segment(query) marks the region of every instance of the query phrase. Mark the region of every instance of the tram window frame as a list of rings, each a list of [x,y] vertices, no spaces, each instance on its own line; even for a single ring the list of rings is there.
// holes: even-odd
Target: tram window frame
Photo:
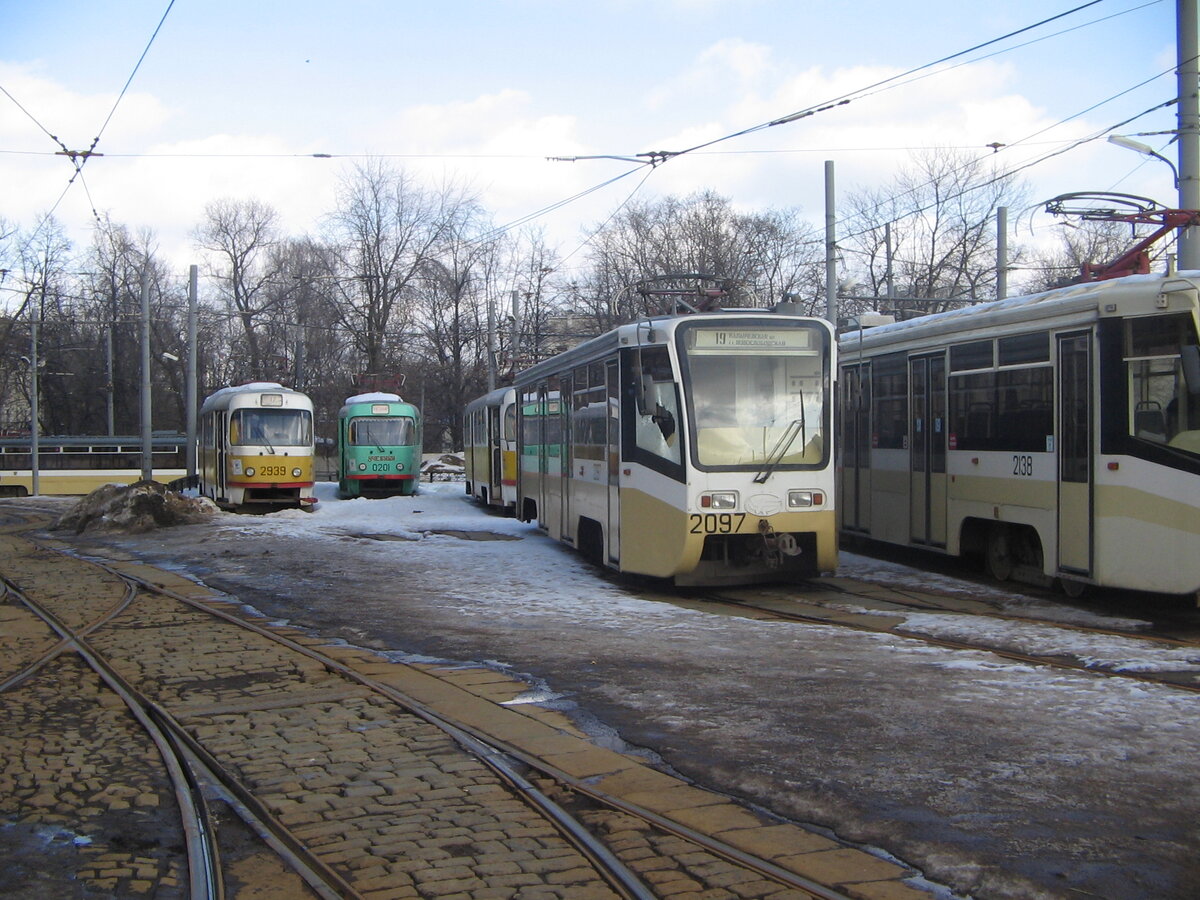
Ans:
[[[949,345],[949,356],[950,372],[955,373],[969,371],[995,369],[995,341],[989,340],[969,342]]]
[[[607,392],[604,377],[604,360],[576,368],[574,382],[577,386],[572,397],[572,440],[574,458],[601,461],[605,459],[607,443],[605,413]]]
[[[872,438],[872,449],[904,449],[907,445],[909,422],[908,389],[908,355],[904,351],[875,357],[872,361],[871,373],[873,414],[875,426]]]
[[[621,436],[622,458],[640,464],[680,482],[684,481],[684,471],[678,415],[680,401],[677,381],[658,379],[654,384],[665,385],[670,384],[674,395],[674,410],[677,426],[673,436],[673,447],[668,439],[663,438],[658,425],[645,426],[650,420],[649,412],[643,416],[639,410],[639,398],[644,388],[642,373],[654,376],[670,375],[673,371],[666,346],[658,345],[648,347],[622,349],[619,354],[619,364],[621,391]],[[672,450],[671,456],[663,455],[663,450]]]
[[[954,437],[953,449],[970,451],[1049,452],[1054,432],[1054,369],[1048,362],[1040,366],[1020,366],[991,371],[951,374],[948,379],[950,434]]]
[[[1048,331],[1001,337],[997,340],[997,362],[1000,367],[1027,364],[1050,362],[1050,336]]]

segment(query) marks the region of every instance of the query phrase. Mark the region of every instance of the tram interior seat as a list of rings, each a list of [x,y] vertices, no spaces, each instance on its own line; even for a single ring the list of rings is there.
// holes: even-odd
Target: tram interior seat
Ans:
[[[966,425],[966,437],[976,442],[991,439],[992,409],[992,404],[983,402],[972,402],[968,409]]]
[[[1167,437],[1167,429],[1165,416],[1160,404],[1155,401],[1141,401],[1136,404],[1134,415],[1134,432],[1137,437],[1158,442],[1165,442]]]

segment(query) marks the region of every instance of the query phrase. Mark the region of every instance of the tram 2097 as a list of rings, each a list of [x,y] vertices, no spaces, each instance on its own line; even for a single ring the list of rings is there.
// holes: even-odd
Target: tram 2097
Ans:
[[[627,324],[518,374],[515,381],[519,459],[515,513],[595,561],[620,571],[668,579],[681,586],[777,580],[836,569],[837,557],[831,436],[835,346],[831,328],[823,320],[754,310],[656,318]]]
[[[1185,273],[1085,283],[844,334],[840,337],[841,405],[840,521],[845,533],[957,555],[979,555],[995,578],[1056,579],[1068,594],[1079,595],[1089,584],[1181,595],[1200,590],[1200,273]]]

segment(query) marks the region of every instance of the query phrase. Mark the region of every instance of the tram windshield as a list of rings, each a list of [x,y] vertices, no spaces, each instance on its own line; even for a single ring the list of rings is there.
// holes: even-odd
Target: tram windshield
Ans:
[[[758,467],[767,472],[778,467],[822,465],[826,459],[826,357],[822,332],[814,326],[775,326],[760,324],[704,326],[698,324],[685,329],[682,346],[694,451],[697,465],[704,468]]]
[[[409,445],[414,443],[415,430],[414,421],[411,417],[364,417],[352,419],[349,425],[349,443],[353,445],[372,445],[381,447]]]
[[[1200,350],[1192,317],[1187,314],[1130,318],[1125,324],[1125,363],[1130,402],[1128,423],[1130,434],[1139,439],[1168,446],[1192,454],[1200,455]]]
[[[280,447],[309,446],[312,442],[312,419],[310,411],[294,409],[275,409],[243,408],[234,411],[230,419],[230,444],[235,445],[264,445],[270,448]]]

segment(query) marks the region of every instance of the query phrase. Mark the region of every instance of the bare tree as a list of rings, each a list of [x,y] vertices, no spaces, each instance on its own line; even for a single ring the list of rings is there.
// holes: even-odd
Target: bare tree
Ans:
[[[995,291],[996,212],[1000,206],[1024,207],[1024,189],[1015,179],[993,170],[986,160],[947,150],[935,150],[918,155],[912,168],[902,171],[889,186],[850,194],[844,205],[847,209],[840,245],[847,254],[846,267],[873,297],[886,297],[889,261],[896,295],[916,302],[896,304],[901,308],[911,306],[921,312],[933,312],[964,302],[991,298]],[[861,302],[846,304],[847,312],[868,304]],[[891,258],[887,251],[887,237],[890,230]]]
[[[475,203],[462,189],[448,184],[439,191],[428,190],[406,173],[376,161],[358,166],[344,181],[336,210],[329,219],[328,238],[331,266],[328,274],[335,292],[338,321],[347,328],[362,359],[364,372],[382,373],[397,365],[410,324],[412,305],[429,259],[436,257],[455,218]]]
[[[263,345],[259,332],[260,318],[285,300],[286,296],[268,289],[271,284],[279,280],[271,251],[279,241],[277,213],[271,206],[256,200],[217,200],[205,206],[205,220],[194,233],[198,244],[210,257],[210,272],[229,310],[241,323],[245,350],[236,354],[241,363],[240,376],[252,380],[259,380],[277,372],[278,368],[268,357],[278,354]]]
[[[1137,242],[1137,235],[1128,223],[1082,219],[1078,221],[1063,222],[1058,246],[1032,253],[1026,268],[1027,276],[1021,280],[1021,289],[1026,292],[1035,292],[1074,282],[1080,277],[1086,264],[1099,264],[1115,260]]]
[[[682,200],[673,198],[629,204],[621,213],[594,233],[590,248],[591,273],[572,285],[575,305],[594,319],[598,332],[650,311],[646,297],[638,291],[646,279],[653,278],[658,291],[677,291],[682,300],[697,287],[697,276],[707,276],[703,286],[720,289],[719,305],[726,307],[765,307],[780,301],[785,294],[816,294],[815,272],[822,246],[792,212],[775,211],[753,214],[736,213],[728,200],[707,191]],[[691,301],[703,300],[703,294],[695,294]]]

